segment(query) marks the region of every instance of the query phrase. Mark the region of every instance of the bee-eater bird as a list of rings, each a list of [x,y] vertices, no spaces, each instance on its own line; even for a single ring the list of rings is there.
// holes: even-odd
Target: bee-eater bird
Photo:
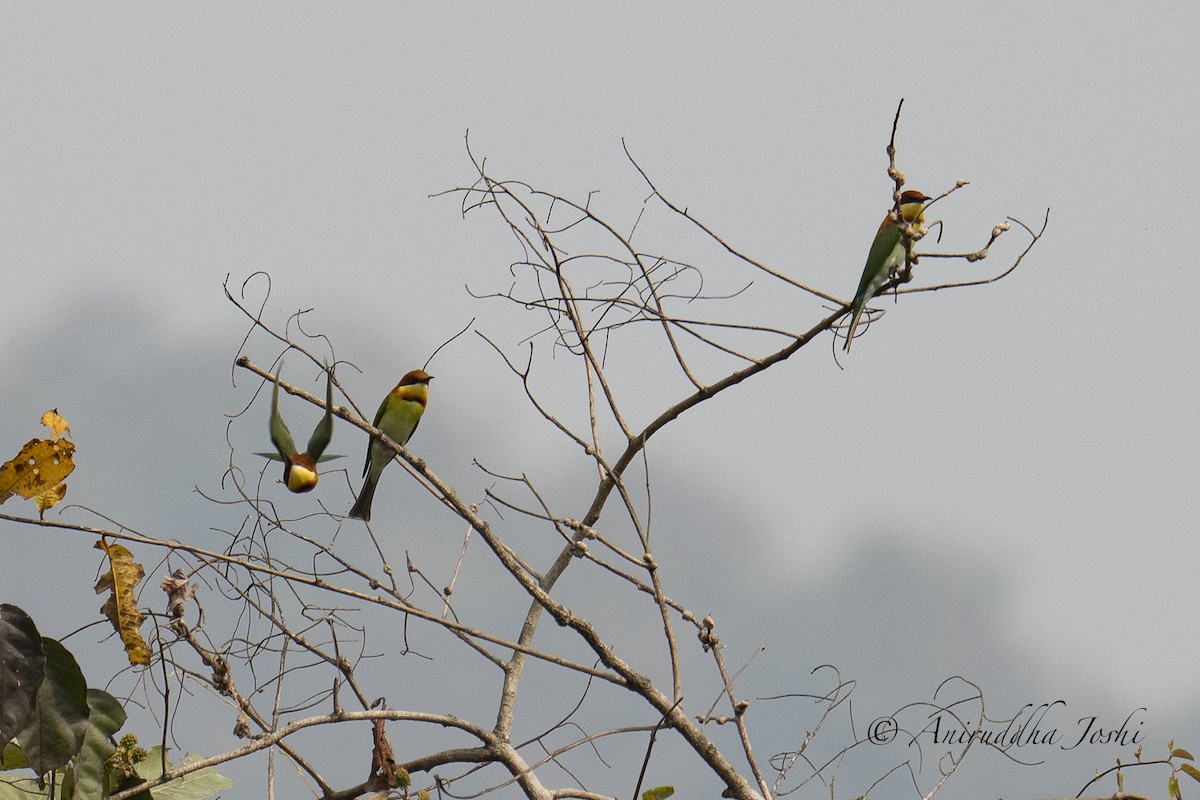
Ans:
[[[258,454],[284,463],[284,483],[289,490],[295,493],[309,492],[318,484],[317,462],[342,457],[337,455],[323,455],[332,437],[333,428],[332,407],[332,375],[327,369],[327,393],[325,414],[314,430],[304,453],[298,452],[291,435],[278,409],[279,389],[279,372],[275,378],[269,427],[271,440],[278,454],[262,453]]]
[[[427,404],[431,376],[419,369],[408,372],[382,402],[373,421],[373,426],[385,434],[393,441],[402,446],[406,445],[417,427]],[[393,459],[395,452],[378,437],[373,437],[369,443],[363,471],[365,478],[362,488],[348,516],[369,522],[373,496],[382,471]]]
[[[848,351],[866,305],[889,279],[892,273],[904,266],[906,259],[906,248],[900,228],[890,211],[881,224],[872,243],[852,306],[852,316],[843,350]],[[900,213],[905,224],[915,224],[918,228],[924,220],[924,205],[931,199],[918,190],[905,190],[900,197]]]

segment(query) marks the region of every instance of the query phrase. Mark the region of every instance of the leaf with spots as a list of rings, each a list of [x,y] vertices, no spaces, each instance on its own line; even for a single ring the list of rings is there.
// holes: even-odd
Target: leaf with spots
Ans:
[[[0,465],[0,504],[15,494],[27,499],[48,492],[62,482],[74,469],[73,454],[75,445],[67,439],[50,440],[33,439],[26,444],[15,458]]]

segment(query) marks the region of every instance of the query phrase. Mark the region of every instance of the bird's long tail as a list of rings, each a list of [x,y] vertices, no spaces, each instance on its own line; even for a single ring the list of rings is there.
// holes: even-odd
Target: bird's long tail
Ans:
[[[851,320],[848,328],[843,350],[846,352],[850,351],[851,343],[856,333],[860,319],[865,307],[865,302],[861,305],[856,302],[854,306]]]
[[[377,480],[372,480],[371,476],[368,475],[359,494],[357,499],[349,513],[350,518],[360,519],[366,522],[370,520],[372,500],[377,484]]]

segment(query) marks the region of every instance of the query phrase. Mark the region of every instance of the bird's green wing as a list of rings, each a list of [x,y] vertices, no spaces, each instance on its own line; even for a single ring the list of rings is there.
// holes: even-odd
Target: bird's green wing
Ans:
[[[316,462],[320,461],[322,454],[331,440],[333,431],[332,400],[332,373],[327,370],[327,386],[326,409],[325,414],[314,430],[308,443],[306,453]]]
[[[880,229],[872,244],[855,298],[861,297],[864,304],[872,298],[879,287],[886,283],[891,267],[892,253],[901,240],[901,233],[898,225],[890,224]]]
[[[373,420],[372,425],[377,429],[382,429],[381,424],[387,411],[391,396],[389,393],[381,403]],[[376,443],[376,437],[372,437],[368,444],[367,453],[365,460],[362,475],[366,476],[371,466],[373,445]]]
[[[280,454],[272,452],[256,452],[253,454],[270,460],[282,462],[284,459]],[[345,457],[345,454],[323,454],[317,461],[321,463]]]
[[[374,418],[372,423],[373,427],[380,429],[380,425],[389,406],[389,402],[392,398],[390,392],[381,403]]]
[[[279,376],[277,371],[274,387],[269,429],[272,443],[276,448],[282,460],[286,462],[297,452],[292,436],[278,410],[279,382]]]

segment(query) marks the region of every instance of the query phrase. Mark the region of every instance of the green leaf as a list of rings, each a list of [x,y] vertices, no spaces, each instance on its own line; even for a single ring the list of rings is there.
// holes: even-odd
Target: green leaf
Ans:
[[[155,800],[201,800],[212,796],[232,786],[232,781],[217,772],[216,767],[205,767],[154,789],[153,794]],[[156,778],[162,774],[161,765],[161,746],[154,746],[147,757],[137,765],[139,774],[145,780]],[[200,755],[190,754],[183,759],[184,767],[202,759]],[[173,768],[168,759],[167,766],[168,772]]]
[[[1180,765],[1180,769],[1197,781],[1200,782],[1200,769],[1198,769],[1193,765],[1189,763],[1184,763]]]
[[[28,768],[28,763],[16,742],[8,742],[0,752],[0,770],[11,770]]]
[[[0,800],[30,800],[46,796],[46,790],[40,789],[36,778],[27,774],[20,777],[16,776],[0,775]]]
[[[73,764],[69,764],[63,769],[58,772],[59,779],[57,784],[55,797],[59,800],[76,800],[76,794],[75,769]],[[86,795],[80,795],[80,800],[93,800]]]
[[[25,728],[17,734],[16,739],[35,774],[41,775],[63,766],[80,751],[87,730],[89,713],[86,682],[72,654],[56,640],[42,637],[42,648],[46,655],[45,677],[39,689],[35,708]]]
[[[163,774],[163,751],[161,745],[154,745],[148,752],[147,756],[136,764],[137,774],[144,780],[150,780],[158,777]],[[169,758],[165,760],[165,768],[168,772],[174,769],[173,764]]]
[[[648,790],[642,794],[642,800],[663,800],[673,795],[675,791],[672,786],[661,786]]]
[[[126,721],[126,713],[118,701],[111,695],[99,689],[87,689],[87,695],[90,711],[83,747],[74,761],[72,793],[68,793],[65,781],[63,797],[67,800],[75,796],[82,798],[98,798],[104,796],[106,767],[107,759],[116,751],[110,740]]]
[[[44,679],[45,657],[42,648],[42,638],[33,621],[22,609],[14,605],[2,604],[0,608],[0,743],[6,743],[24,728],[35,706],[38,689]]]
[[[1168,783],[1168,792],[1169,796],[1179,799],[1181,797],[1177,775],[1173,773],[1170,777]]]

